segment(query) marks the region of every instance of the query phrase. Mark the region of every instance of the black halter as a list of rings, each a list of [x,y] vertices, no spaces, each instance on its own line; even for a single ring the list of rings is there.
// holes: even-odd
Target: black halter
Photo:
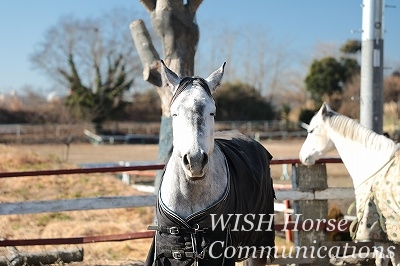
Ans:
[[[211,98],[212,96],[212,94],[210,89],[208,85],[206,80],[200,77],[185,77],[180,81],[179,85],[170,102],[170,106],[172,105],[175,100],[180,94],[182,92],[188,88],[188,87],[194,83],[196,83],[200,85],[207,93]]]

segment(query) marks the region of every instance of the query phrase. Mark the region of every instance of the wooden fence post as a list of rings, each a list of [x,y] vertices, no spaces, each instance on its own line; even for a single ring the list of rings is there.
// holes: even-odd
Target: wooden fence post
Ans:
[[[306,166],[299,164],[293,165],[293,176],[292,183],[293,189],[306,192],[313,192],[319,190],[323,190],[327,188],[327,173],[325,164],[318,164],[311,166]],[[295,245],[298,248],[303,248],[299,253],[300,255],[304,254],[304,248],[308,252],[314,250],[313,254],[308,254],[309,258],[313,255],[315,259],[313,263],[309,264],[297,264],[300,265],[329,265],[329,258],[318,258],[316,251],[322,241],[327,241],[328,237],[325,231],[323,230],[318,231],[314,229],[308,230],[294,231]],[[309,221],[308,219],[315,221],[316,220],[327,219],[328,211],[328,204],[327,200],[295,200],[293,203],[294,215],[294,219],[296,219],[296,213],[299,217],[299,222]]]

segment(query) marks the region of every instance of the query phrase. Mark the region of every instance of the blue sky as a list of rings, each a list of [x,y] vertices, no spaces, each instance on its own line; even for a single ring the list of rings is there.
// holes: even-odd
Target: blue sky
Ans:
[[[310,55],[318,42],[342,44],[348,39],[361,39],[361,33],[352,31],[361,29],[362,17],[361,0],[274,0],[204,0],[197,13],[197,20],[200,27],[200,40],[199,47],[201,47],[207,33],[205,27],[223,27],[227,25],[231,28],[241,30],[246,26],[266,29],[269,35],[283,42],[289,42],[298,54]],[[97,17],[107,11],[117,7],[124,7],[136,10],[143,16],[149,16],[138,0],[0,0],[0,92],[6,92],[20,89],[25,85],[30,85],[43,92],[51,90],[51,86],[46,76],[40,72],[33,69],[29,59],[35,47],[42,39],[46,30],[57,24],[60,17],[72,14],[78,18]],[[400,2],[395,0],[386,0],[385,5],[397,5],[397,8],[385,8],[385,15],[384,26],[386,31],[384,36],[385,48],[385,63],[387,67],[398,67],[400,63]],[[133,16],[132,20],[138,18]]]

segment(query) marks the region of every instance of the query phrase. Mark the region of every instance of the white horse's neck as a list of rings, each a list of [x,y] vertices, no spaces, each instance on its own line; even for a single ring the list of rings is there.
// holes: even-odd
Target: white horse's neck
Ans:
[[[160,188],[162,201],[168,208],[178,214],[181,218],[185,218],[192,214],[205,209],[219,200],[223,195],[227,187],[228,177],[228,172],[225,158],[218,145],[215,145],[213,152],[209,157],[209,165],[208,170],[203,179],[195,181],[190,181],[187,177],[182,167],[182,158],[173,152],[171,157],[166,167],[163,179]]]
[[[342,160],[353,180],[354,187],[356,188],[364,181],[381,169],[398,149],[398,145],[391,145],[390,141],[386,137],[371,133],[375,139],[375,142],[384,141],[389,143],[384,143],[380,148],[371,146],[372,140],[370,144],[343,136],[343,134],[336,133],[331,127],[329,130],[329,135],[333,142]]]

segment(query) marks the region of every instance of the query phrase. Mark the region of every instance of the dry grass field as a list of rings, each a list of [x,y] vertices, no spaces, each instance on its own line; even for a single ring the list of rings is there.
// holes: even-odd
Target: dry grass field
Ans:
[[[150,208],[119,209],[23,215],[0,216],[0,238],[7,239],[60,237],[69,237],[85,235],[119,234],[136,231],[145,231],[148,224],[152,223],[153,210]],[[126,161],[157,161],[158,145],[96,145],[72,143],[68,154],[66,145],[28,145],[0,146],[0,171],[13,171],[43,169],[55,169],[76,167],[82,163],[98,163]],[[81,175],[38,177],[28,177],[8,178],[0,180],[0,202],[9,202],[86,197],[121,195],[136,195],[144,194],[123,183],[112,174],[86,174]],[[84,265],[115,265],[126,264],[136,260],[143,261],[150,245],[150,239],[83,245],[85,252],[85,260]],[[263,141],[262,143],[275,158],[297,158],[303,140],[286,140],[284,141]],[[328,182],[330,186],[353,186],[346,170],[342,164],[328,165]],[[272,166],[272,173],[275,183],[290,183],[290,181],[280,179],[282,172],[282,166]],[[65,248],[60,246],[54,247],[46,246],[44,247],[17,247],[23,251],[48,250]],[[341,205],[342,211],[346,211],[348,201],[339,201],[331,203]],[[0,248],[0,256],[9,252],[4,248]],[[333,151],[327,156],[337,156],[337,152]]]

